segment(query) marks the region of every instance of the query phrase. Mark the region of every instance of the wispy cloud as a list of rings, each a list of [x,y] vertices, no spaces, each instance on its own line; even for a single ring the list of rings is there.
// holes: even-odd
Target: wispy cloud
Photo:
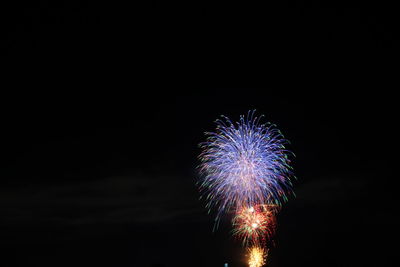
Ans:
[[[72,225],[98,223],[125,223],[158,222],[184,218],[191,219],[196,218],[203,219],[202,215],[197,216],[193,215],[201,212],[197,198],[197,194],[192,181],[181,178],[167,177],[148,178],[141,175],[121,176],[89,181],[76,181],[54,185],[31,186],[27,188],[3,188],[0,195],[3,217],[1,224],[5,225],[45,223],[66,224]]]

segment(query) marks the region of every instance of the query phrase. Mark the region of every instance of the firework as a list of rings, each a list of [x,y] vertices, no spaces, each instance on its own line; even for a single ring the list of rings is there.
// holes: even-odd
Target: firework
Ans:
[[[201,161],[200,172],[204,175],[199,188],[207,202],[207,208],[217,208],[217,220],[224,212],[241,207],[253,207],[259,204],[270,204],[281,205],[281,201],[286,201],[288,196],[292,191],[292,185],[290,181],[291,173],[290,161],[288,157],[290,152],[284,148],[288,142],[275,126],[269,123],[259,123],[262,116],[258,118],[254,116],[254,110],[245,117],[241,116],[239,121],[235,125],[226,117],[216,121],[217,125],[216,131],[212,133],[206,133],[208,137],[206,142],[201,144],[203,151],[200,156]]]
[[[268,240],[272,239],[275,229],[276,222],[275,215],[277,211],[277,205],[258,205],[253,207],[243,207],[239,208],[237,212],[232,221],[234,230],[233,229],[233,234],[237,237],[243,241],[243,245],[253,244],[251,245],[264,245]]]
[[[258,118],[254,116],[254,111],[250,111],[246,117],[241,116],[239,122],[234,124],[226,117],[222,116],[222,120],[217,120],[217,128],[215,132],[207,133],[207,141],[201,144],[202,151],[200,155],[201,163],[199,167],[202,177],[200,184],[200,190],[207,203],[208,210],[216,208],[216,227],[221,215],[225,212],[233,212],[233,235],[242,241],[244,246],[248,246],[248,261],[249,267],[259,267],[264,266],[268,250],[263,248],[272,240],[276,227],[276,215],[282,204],[292,192],[291,178],[292,174],[289,157],[290,151],[286,150],[285,146],[288,142],[274,124],[266,123],[259,123],[262,116]]]
[[[248,261],[249,267],[260,267],[264,265],[267,254],[268,251],[261,247],[256,246],[248,249]]]

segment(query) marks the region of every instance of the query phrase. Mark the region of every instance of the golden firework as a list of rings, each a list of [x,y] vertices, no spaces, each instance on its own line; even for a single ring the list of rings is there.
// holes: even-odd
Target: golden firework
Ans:
[[[262,267],[266,262],[267,250],[264,249],[264,248],[257,246],[256,246],[248,249],[248,257],[249,257],[248,261],[249,267]]]

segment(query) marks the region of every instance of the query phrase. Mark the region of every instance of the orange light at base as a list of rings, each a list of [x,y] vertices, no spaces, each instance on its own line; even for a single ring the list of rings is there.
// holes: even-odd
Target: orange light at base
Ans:
[[[261,247],[255,246],[257,247],[252,247],[248,249],[248,261],[249,267],[262,267],[266,262],[267,253],[268,251]]]

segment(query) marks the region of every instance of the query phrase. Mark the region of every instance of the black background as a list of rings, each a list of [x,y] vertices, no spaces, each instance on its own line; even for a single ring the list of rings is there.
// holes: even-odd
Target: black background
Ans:
[[[246,266],[245,251],[230,235],[229,217],[217,232],[212,233],[213,219],[207,212],[196,188],[198,143],[204,140],[204,132],[214,129],[214,120],[223,114],[235,119],[252,108],[277,125],[291,142],[290,148],[296,155],[294,161],[296,198],[290,199],[279,215],[276,243],[268,259],[268,266],[396,266],[399,217],[397,205],[397,87],[397,12],[394,6],[364,2],[282,1],[278,2],[236,1],[151,1],[138,6],[134,3],[39,1],[9,4],[2,9],[2,18],[6,26],[3,63],[5,67],[1,111],[1,198],[0,242],[3,266],[222,266],[226,262],[231,266]]]

